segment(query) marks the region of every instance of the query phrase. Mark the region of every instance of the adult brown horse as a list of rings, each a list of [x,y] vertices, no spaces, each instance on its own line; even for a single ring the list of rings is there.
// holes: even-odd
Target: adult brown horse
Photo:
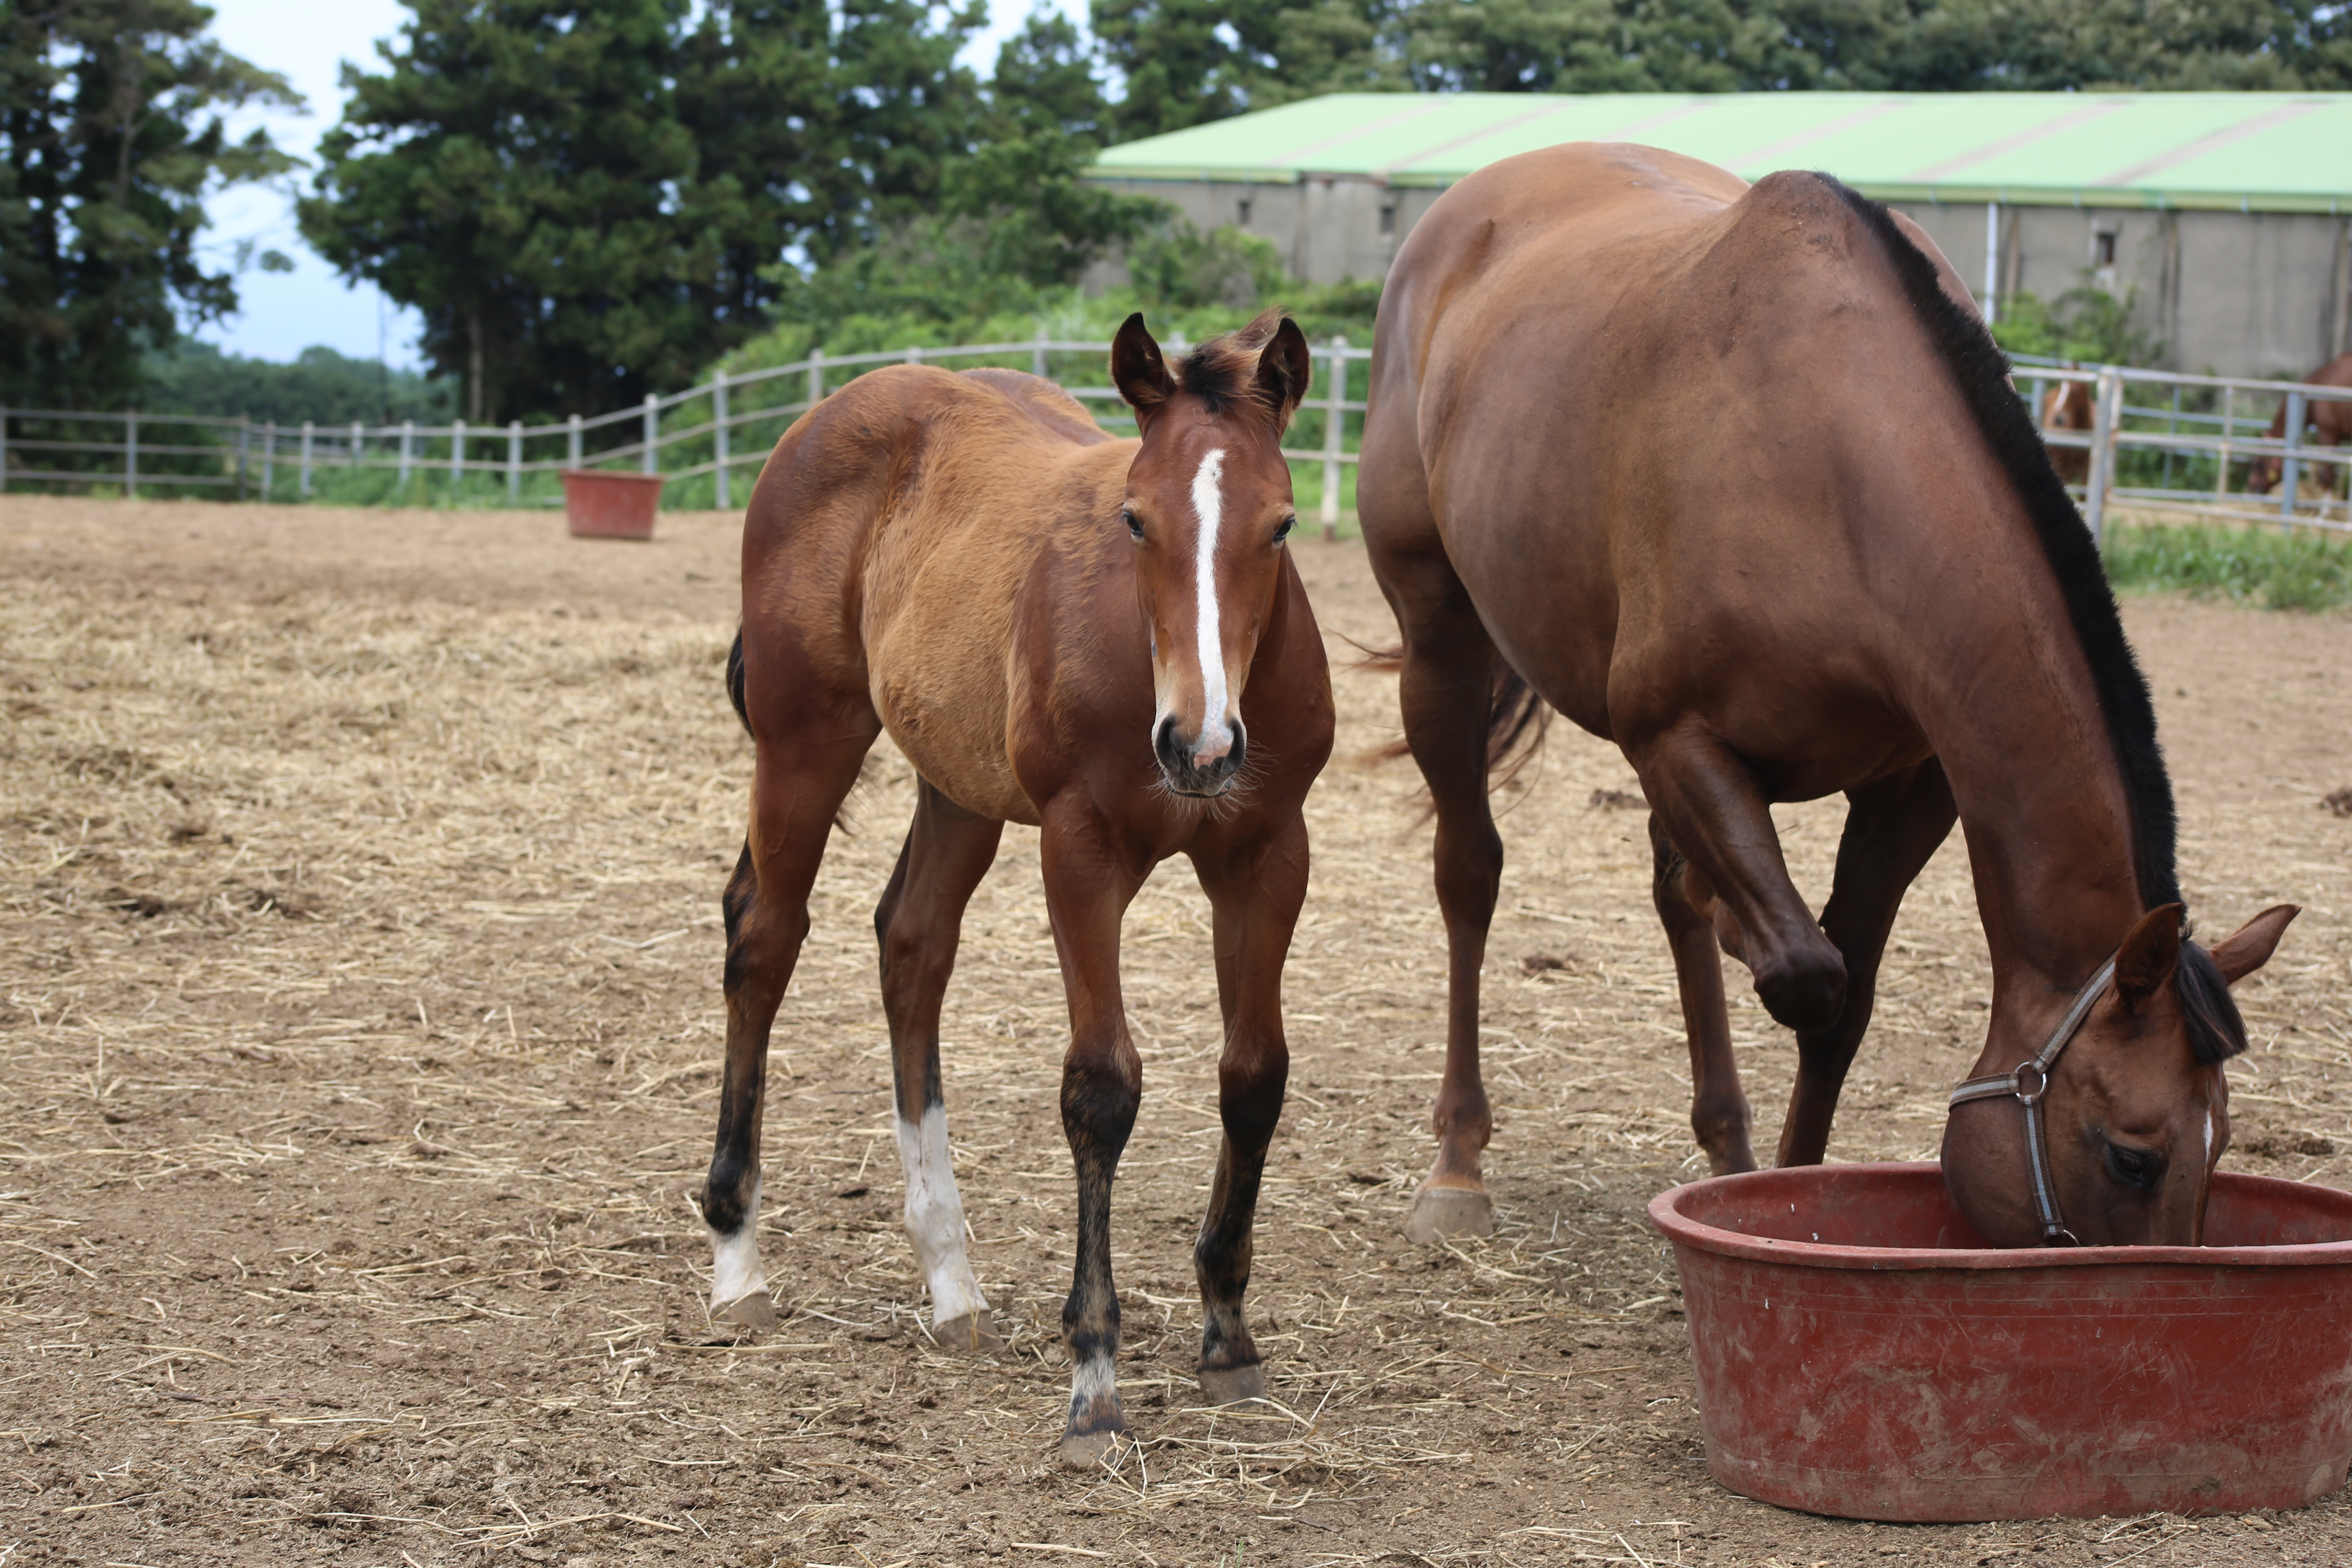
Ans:
[[[2046,1080],[2017,1079],[2045,1121],[2053,1218],[2032,1199],[2038,1146],[2019,1110],[1973,1099],[1954,1110],[1944,1143],[1948,1182],[1966,1215],[2002,1246],[2063,1230],[2085,1242],[2194,1241],[2228,1124],[2221,1060],[2245,1042],[2225,985],[2264,962],[2294,910],[2272,909],[2210,952],[2188,940],[2174,867],[2174,815],[2150,703],[2092,546],[1958,279],[1909,225],[1823,175],[1774,174],[1752,187],[1713,165],[1635,145],[1570,144],[1496,163],[1450,189],[1415,227],[1387,279],[1378,321],[1360,502],[1373,566],[1402,628],[1402,723],[1436,807],[1436,887],[1448,933],[1451,991],[1436,1159],[1408,1228],[1420,1237],[1492,1225],[1478,1159],[1491,1127],[1476,1056],[1479,970],[1503,859],[1486,791],[1493,730],[1511,731],[1518,682],[1629,758],[1651,804],[1655,899],[1676,963],[1694,1069],[1694,1131],[1717,1173],[1752,1168],[1748,1112],[1731,1054],[1717,946],[1747,963],[1767,1010],[1798,1033],[1800,1071],[1777,1155],[1783,1165],[1820,1162],[1900,896],[1958,818],[1966,831],[1995,978],[1981,1075],[2032,1058],[2085,990],[2090,1012]],[[1835,793],[1851,802],[1830,900],[1818,922],[1790,883],[1768,807]]]
[[[2352,442],[2352,400],[2312,400],[2307,405],[2306,415],[2313,446],[2340,446]],[[2283,458],[2268,455],[2253,458],[2248,468],[2247,492],[2269,493],[2282,482]],[[2304,377],[2304,384],[2336,387],[2352,387],[2352,353],[2339,356]],[[2306,469],[2324,495],[2333,488],[2336,471],[2333,465],[2314,465]],[[2287,411],[2284,401],[2264,433],[2270,439],[2281,439],[2284,437]]]
[[[743,535],[743,624],[729,678],[757,752],[747,844],[725,894],[727,1045],[717,1142],[702,1203],[715,1242],[713,1317],[773,1323],[757,1246],[763,1071],[772,1021],[809,925],[808,897],[832,824],[884,729],[920,775],[914,821],[876,916],[907,1188],[905,1220],[931,1296],[931,1335],[957,1349],[992,1343],[990,1305],[969,1265],[943,1110],[938,1026],[964,907],[993,858],[1005,821],[1040,826],[1043,879],[1072,1023],[1060,1103],[1077,1181],[1077,1258],[1063,1321],[1075,1373],[1063,1459],[1091,1464],[1125,1427],[1113,1374],[1119,1318],[1108,1247],[1112,1177],[1138,1112],[1142,1075],[1121,1002],[1118,962],[1121,913],[1160,860],[1187,854],[1212,906],[1215,979],[1225,1030],[1219,1080],[1224,1137],[1194,1256],[1204,1310],[1200,1381],[1213,1404],[1262,1394],[1261,1359],[1244,1318],[1255,1204],[1287,1077],[1279,981],[1308,871],[1301,805],[1332,743],[1333,708],[1322,641],[1284,543],[1296,520],[1279,437],[1308,383],[1309,352],[1297,326],[1271,311],[1243,331],[1202,343],[1171,368],[1137,315],[1117,335],[1111,370],[1139,421],[1139,439],[1113,439],[1052,383],[1010,371],[895,367],[866,374],[814,408],[783,435],[753,490]]]
[[[2042,429],[2088,434],[2094,429],[2095,420],[2090,385],[2078,382],[2062,382],[2050,388],[2042,400],[2040,423]],[[2088,447],[2064,445],[2048,447],[2049,458],[2054,472],[2066,485],[2086,484],[2091,455]]]

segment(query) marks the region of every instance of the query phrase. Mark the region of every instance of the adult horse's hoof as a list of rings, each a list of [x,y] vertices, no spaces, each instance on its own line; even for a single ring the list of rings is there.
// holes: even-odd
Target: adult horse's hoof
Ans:
[[[763,1289],[712,1309],[709,1315],[714,1323],[731,1323],[759,1331],[773,1330],[779,1320],[772,1300]]]
[[[1059,1463],[1065,1468],[1075,1470],[1095,1470],[1118,1448],[1125,1433],[1118,1430],[1104,1430],[1087,1434],[1066,1434],[1061,1441],[1058,1451]]]
[[[1483,1190],[1451,1187],[1424,1186],[1418,1191],[1403,1230],[1407,1240],[1415,1244],[1427,1244],[1457,1236],[1491,1236],[1495,1229],[1492,1198]]]
[[[1216,1406],[1262,1403],[1265,1396],[1265,1384],[1262,1362],[1222,1369],[1201,1368],[1197,1375],[1204,1404]]]
[[[942,1349],[963,1353],[981,1353],[1002,1349],[1004,1342],[992,1329],[992,1311],[982,1310],[934,1324],[930,1331],[932,1339]]]

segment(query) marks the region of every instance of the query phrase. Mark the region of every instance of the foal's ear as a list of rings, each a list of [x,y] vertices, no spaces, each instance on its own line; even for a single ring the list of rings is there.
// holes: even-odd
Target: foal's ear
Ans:
[[[2183,906],[2178,902],[2163,905],[2144,914],[2124,940],[2116,958],[2115,984],[2127,1011],[2136,1012],[2174,976],[2180,956]]]
[[[2210,950],[2210,954],[2225,981],[2231,984],[2263,966],[2270,958],[2288,925],[2300,913],[2300,907],[2284,903],[2263,911]]]
[[[1111,351],[1111,375],[1123,398],[1135,411],[1140,431],[1177,391],[1176,383],[1165,364],[1159,344],[1146,328],[1141,311],[1131,314],[1118,331]]]
[[[1311,353],[1303,333],[1293,319],[1282,318],[1261,353],[1255,378],[1259,398],[1273,414],[1277,435],[1285,430],[1307,391],[1312,374]]]

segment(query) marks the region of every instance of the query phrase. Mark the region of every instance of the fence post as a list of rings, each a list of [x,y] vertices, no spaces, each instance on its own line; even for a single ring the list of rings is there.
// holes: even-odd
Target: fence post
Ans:
[[[414,419],[403,421],[398,449],[397,490],[404,497],[410,485],[415,429]]]
[[[807,374],[807,406],[813,408],[824,396],[824,356],[820,347],[811,351]]]
[[[728,424],[729,414],[728,376],[724,369],[715,372],[713,386],[715,482],[715,500],[717,508],[722,511],[731,510],[730,491]]]
[[[2214,495],[2218,504],[2226,495],[2235,418],[2234,406],[2236,388],[2232,386],[2224,388],[2221,436]]]
[[[2114,439],[2122,383],[2114,366],[2102,366],[2094,391],[2094,422],[2084,517],[2095,548],[2103,548],[2104,513],[2114,467]]]
[[[249,415],[240,415],[236,467],[236,488],[240,503],[247,500],[247,480],[250,427]]]
[[[574,470],[579,469],[583,466],[583,416],[576,413],[569,416],[568,436],[568,466]]]
[[[643,421],[643,448],[641,459],[641,471],[646,474],[654,474],[659,471],[656,445],[658,436],[658,401],[656,395],[647,393],[644,400]]]
[[[510,507],[519,505],[521,459],[522,428],[520,420],[510,420],[508,432],[507,485],[508,503]]]
[[[363,426],[361,421],[353,421],[351,426],[351,438],[349,466],[356,469],[361,466],[363,444]]]
[[[2300,479],[2300,448],[2307,414],[2305,395],[2298,390],[2286,395],[2284,426],[2285,449],[2283,454],[2280,482],[2280,525],[2283,531],[2292,531]]]
[[[308,498],[312,492],[312,479],[311,475],[314,440],[314,423],[306,419],[301,426],[299,450],[299,475],[298,490],[299,498]]]
[[[1042,380],[1047,376],[1047,344],[1049,341],[1047,331],[1042,325],[1037,331],[1035,342],[1033,348],[1033,374]]]
[[[138,454],[138,416],[135,411],[127,415],[125,453],[126,496],[130,499],[136,499],[138,478],[137,458]]]
[[[261,486],[263,501],[268,504],[272,499],[274,488],[274,460],[277,428],[275,419],[270,419],[265,425],[262,460],[262,478]]]
[[[1344,407],[1347,381],[1346,337],[1332,337],[1328,355],[1329,371],[1323,451],[1323,489],[1320,511],[1323,536],[1326,541],[1337,540],[1339,512],[1341,454],[1345,415]]]
[[[463,461],[466,424],[462,418],[453,418],[450,475],[453,491],[462,483]]]

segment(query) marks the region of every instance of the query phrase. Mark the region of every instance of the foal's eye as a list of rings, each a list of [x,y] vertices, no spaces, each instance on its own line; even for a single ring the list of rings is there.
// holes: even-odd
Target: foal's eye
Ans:
[[[1131,509],[1122,508],[1121,518],[1133,540],[1139,542],[1145,538],[1142,522]]]
[[[2108,1142],[2105,1147],[2104,1163],[2108,1174],[2120,1184],[2142,1191],[2150,1190],[2163,1174],[2166,1162],[2162,1152]]]
[[[1285,515],[1278,523],[1273,536],[1273,542],[1276,544],[1282,543],[1289,535],[1297,522],[1296,515]]]

